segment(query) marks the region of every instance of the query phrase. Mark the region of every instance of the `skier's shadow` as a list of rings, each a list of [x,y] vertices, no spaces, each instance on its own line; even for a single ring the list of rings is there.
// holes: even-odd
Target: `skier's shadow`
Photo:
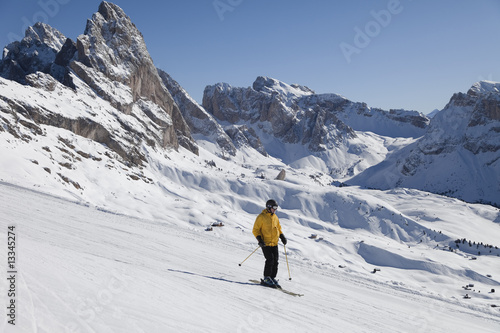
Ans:
[[[221,277],[216,277],[199,274],[191,272],[178,270],[172,269],[168,269],[169,272],[181,273],[184,274],[196,276],[208,279],[225,282],[243,285],[255,285],[255,283],[249,282],[245,282],[229,280]]]

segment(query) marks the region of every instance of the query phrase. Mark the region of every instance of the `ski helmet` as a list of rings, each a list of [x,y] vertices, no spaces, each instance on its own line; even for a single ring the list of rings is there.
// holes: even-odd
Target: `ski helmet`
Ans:
[[[268,208],[272,208],[277,209],[278,207],[278,205],[276,201],[272,199],[271,199],[266,202],[266,207]]]

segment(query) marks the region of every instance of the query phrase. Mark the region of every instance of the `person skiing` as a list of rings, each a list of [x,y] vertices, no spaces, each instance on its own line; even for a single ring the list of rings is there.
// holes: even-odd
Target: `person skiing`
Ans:
[[[278,244],[279,238],[285,246],[287,242],[287,240],[281,229],[280,223],[276,213],[278,206],[277,202],[271,199],[266,202],[266,207],[256,218],[253,229],[253,233],[257,240],[259,245],[262,249],[265,259],[263,284],[270,287],[281,288],[276,279],[275,280],[278,270],[279,259]]]

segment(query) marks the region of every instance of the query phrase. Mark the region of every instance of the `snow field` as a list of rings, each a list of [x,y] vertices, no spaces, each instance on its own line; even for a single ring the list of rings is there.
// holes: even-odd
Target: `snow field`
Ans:
[[[10,218],[1,220],[2,232],[9,225],[16,225],[18,237],[19,288],[18,299],[18,324],[14,331],[4,320],[2,330],[8,332],[160,332],[167,330],[191,332],[251,332],[267,330],[299,332],[339,330],[345,332],[435,332],[452,329],[468,329],[473,331],[496,332],[500,326],[500,317],[497,311],[486,309],[475,299],[463,300],[394,282],[385,281],[388,272],[400,271],[399,279],[406,280],[413,273],[411,269],[383,269],[375,274],[360,274],[353,270],[335,267],[334,263],[318,261],[296,254],[294,242],[310,252],[316,241],[309,239],[308,245],[292,236],[287,250],[293,280],[289,280],[285,259],[281,257],[279,278],[283,288],[306,295],[298,298],[250,283],[247,279],[260,277],[264,258],[258,251],[240,266],[238,266],[256,247],[247,232],[234,228],[241,237],[241,243],[226,236],[227,225],[209,234],[197,227],[166,220],[145,220],[101,211],[93,207],[3,183],[0,187],[1,214]],[[5,254],[3,250],[0,259],[5,264]],[[431,281],[426,278],[425,283],[432,289]]]

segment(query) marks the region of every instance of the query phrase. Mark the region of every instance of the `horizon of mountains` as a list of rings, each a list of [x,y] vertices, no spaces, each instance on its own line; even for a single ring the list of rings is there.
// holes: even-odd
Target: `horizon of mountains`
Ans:
[[[307,87],[283,82],[264,76],[257,77],[252,87],[234,87],[224,82],[205,87],[202,106],[198,104],[169,74],[155,67],[140,33],[127,15],[115,4],[102,2],[97,13],[88,20],[84,33],[74,42],[49,25],[38,23],[27,29],[24,39],[5,46],[0,66],[0,103],[2,130],[28,142],[54,128],[61,128],[101,144],[115,154],[114,158],[130,166],[140,167],[150,162],[142,147],[178,150],[181,146],[197,156],[201,147],[230,160],[244,147],[255,149],[262,157],[271,156],[296,169],[312,169],[335,179],[335,184],[354,185],[385,190],[398,187],[408,187],[469,201],[500,206],[500,83],[482,81],[474,84],[468,92],[454,94],[447,106],[430,119],[419,112],[402,110],[381,110],[336,94],[317,94]]]

